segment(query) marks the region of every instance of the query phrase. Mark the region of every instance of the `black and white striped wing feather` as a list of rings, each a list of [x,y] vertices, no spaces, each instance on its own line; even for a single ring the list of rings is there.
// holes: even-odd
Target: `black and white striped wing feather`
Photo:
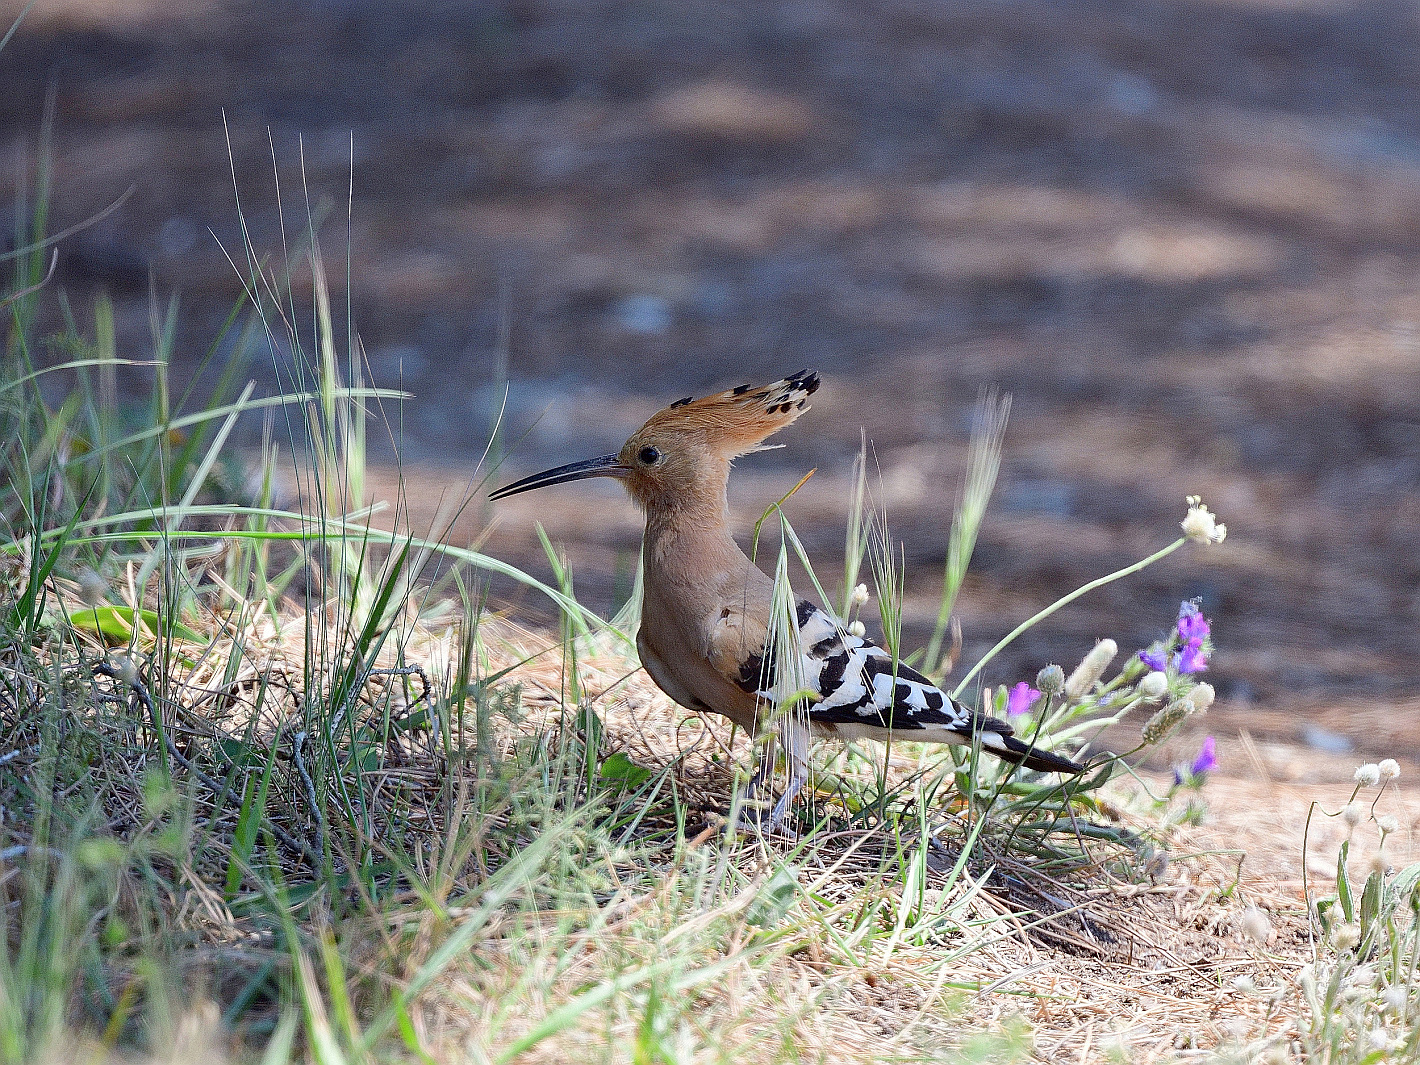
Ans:
[[[846,738],[886,739],[889,731],[901,739],[971,744],[979,737],[983,750],[1040,771],[1080,772],[1082,767],[1064,758],[1036,749],[1016,739],[1008,722],[978,714],[954,700],[923,675],[900,661],[870,640],[848,633],[838,620],[806,600],[798,604],[800,671],[805,684],[817,693],[818,699],[806,709],[809,721]],[[770,701],[776,696],[766,678],[756,694]]]

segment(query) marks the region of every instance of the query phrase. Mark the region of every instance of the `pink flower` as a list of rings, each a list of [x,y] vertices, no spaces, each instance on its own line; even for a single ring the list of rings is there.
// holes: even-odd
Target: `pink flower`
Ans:
[[[1195,637],[1188,640],[1185,646],[1177,655],[1177,667],[1180,673],[1187,674],[1193,674],[1208,669],[1207,653],[1204,649],[1202,637]]]
[[[1177,624],[1177,630],[1181,639],[1187,642],[1195,639],[1202,640],[1210,635],[1210,625],[1207,619],[1202,613],[1196,602],[1192,601],[1184,601],[1180,606]]]
[[[1007,704],[1007,716],[1017,716],[1028,712],[1032,706],[1040,697],[1040,691],[1030,687],[1027,682],[1020,682],[1010,689]]]
[[[1177,766],[1174,770],[1174,781],[1176,785],[1181,785],[1198,779],[1218,768],[1219,762],[1216,753],[1216,742],[1214,736],[1210,735],[1205,737],[1198,755],[1188,767]]]
[[[1207,735],[1204,740],[1200,751],[1190,767],[1190,772],[1194,777],[1218,769],[1219,763],[1216,754],[1216,743],[1214,735]]]

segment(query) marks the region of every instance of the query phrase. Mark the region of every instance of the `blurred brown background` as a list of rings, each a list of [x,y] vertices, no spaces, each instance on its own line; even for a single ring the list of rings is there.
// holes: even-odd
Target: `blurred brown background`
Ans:
[[[150,297],[182,296],[184,365],[201,355],[241,288],[216,239],[240,249],[224,113],[242,202],[258,248],[280,248],[268,129],[281,170],[288,226],[304,224],[299,139],[311,201],[332,205],[322,247],[343,275],[345,200],[353,145],[353,310],[377,381],[415,392],[396,427],[415,510],[426,517],[467,479],[492,423],[500,316],[509,323],[509,476],[613,449],[650,412],[678,397],[813,366],[826,378],[813,410],[769,453],[744,460],[733,498],[747,533],[761,507],[817,466],[789,513],[827,564],[841,551],[842,494],[862,426],[873,444],[895,536],[907,543],[910,638],[929,631],[975,396],[992,383],[1016,396],[1001,481],[960,608],[970,657],[1052,597],[1172,540],[1188,493],[1202,493],[1231,529],[1224,548],[1191,550],[1067,609],[1021,642],[988,680],[1020,680],[1052,658],[1069,668],[1098,635],[1136,647],[1167,627],[1180,597],[1202,595],[1220,647],[1210,677],[1235,709],[1308,710],[1316,722],[1347,732],[1345,707],[1404,704],[1420,675],[1420,32],[1412,4],[1291,0],[1045,0],[1041,2],[389,4],[372,0],[42,0],[0,56],[0,185],[7,211],[16,175],[32,165],[47,90],[55,94],[54,230],[81,220],[136,185],[122,209],[64,244],[57,279],[82,320],[99,288],[115,296],[124,355],[150,351]],[[569,545],[582,594],[606,610],[626,586],[639,527],[616,485],[585,483],[507,503],[491,548],[539,569],[533,519]],[[282,353],[261,353],[250,372],[270,388]]]

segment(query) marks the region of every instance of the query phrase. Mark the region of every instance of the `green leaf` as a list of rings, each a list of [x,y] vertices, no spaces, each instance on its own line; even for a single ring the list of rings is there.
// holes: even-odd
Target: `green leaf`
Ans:
[[[260,782],[253,787],[253,778],[249,776],[235,830],[231,856],[226,876],[225,897],[229,902],[235,897],[241,878],[243,866],[249,866],[258,836],[258,829],[265,814],[268,788],[275,764],[275,748],[273,744]]]
[[[653,776],[652,771],[636,764],[623,752],[618,751],[607,757],[602,763],[600,769],[600,777],[604,782],[620,784],[628,789],[638,788]]]
[[[1360,922],[1363,935],[1370,932],[1380,915],[1382,894],[1384,887],[1383,875],[1379,872],[1373,872],[1368,878],[1363,891],[1360,910]]]
[[[129,643],[136,630],[140,639],[156,641],[160,630],[159,616],[156,611],[145,609],[136,610],[126,606],[105,605],[100,607],[83,609],[70,616],[73,627],[100,636],[109,644],[121,645]],[[169,633],[177,638],[194,643],[206,643],[205,638],[180,622],[169,619],[168,626]]]
[[[1338,855],[1336,881],[1337,885],[1338,902],[1342,909],[1344,917],[1347,922],[1355,922],[1355,911],[1347,867],[1347,862],[1349,854],[1349,840],[1342,842]]]
[[[797,898],[800,888],[792,867],[780,865],[767,883],[761,888],[746,915],[747,922],[763,927],[772,927],[782,921]]]

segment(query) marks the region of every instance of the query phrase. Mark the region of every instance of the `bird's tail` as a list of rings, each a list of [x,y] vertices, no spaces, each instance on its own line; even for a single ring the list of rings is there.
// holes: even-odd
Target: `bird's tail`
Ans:
[[[983,748],[1000,757],[1038,772],[1057,772],[1074,775],[1083,772],[1086,767],[1068,759],[1045,750],[1033,747],[1010,735],[988,734],[984,738]]]

